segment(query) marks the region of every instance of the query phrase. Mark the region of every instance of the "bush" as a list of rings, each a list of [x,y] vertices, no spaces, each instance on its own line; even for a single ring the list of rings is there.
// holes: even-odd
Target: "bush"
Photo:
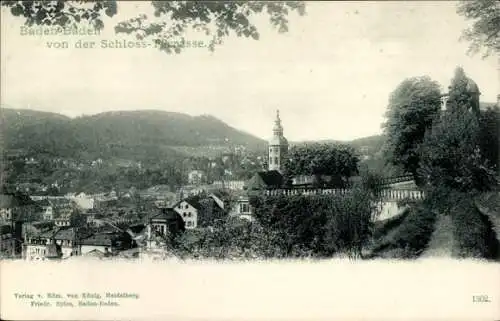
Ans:
[[[423,204],[410,208],[400,227],[397,231],[392,241],[393,245],[399,248],[404,249],[403,253],[403,257],[408,258],[418,257],[425,249],[431,237],[436,219],[436,213]]]
[[[197,230],[189,230],[175,239],[174,252],[179,258],[192,258],[203,259],[207,258],[218,259],[254,259],[279,258],[283,256],[282,244],[277,236],[270,231],[266,231],[257,223],[230,217],[216,227]]]
[[[470,197],[464,194],[452,209],[451,213],[454,226],[454,232],[455,238],[458,242],[459,250],[458,257],[468,257],[493,259],[498,257],[499,246],[493,230],[492,225],[487,216],[483,215],[477,208]]]
[[[351,193],[342,196],[336,195],[297,196],[289,197],[282,196],[272,197],[257,197],[252,199],[252,206],[254,207],[257,220],[262,224],[263,228],[273,232],[284,246],[285,256],[290,257],[305,255],[311,255],[317,257],[328,257],[340,251],[355,256],[361,255],[361,248],[367,241],[371,234],[373,214],[376,210],[373,200],[373,195],[368,191],[356,188]]]

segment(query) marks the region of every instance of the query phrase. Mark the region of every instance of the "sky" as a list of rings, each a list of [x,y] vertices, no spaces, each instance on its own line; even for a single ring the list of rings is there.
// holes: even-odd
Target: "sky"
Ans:
[[[73,117],[115,110],[153,109],[185,113],[191,115],[210,114],[236,128],[265,139],[271,136],[276,110],[280,110],[285,135],[290,141],[325,139],[348,140],[380,133],[390,93],[407,77],[429,75],[446,89],[457,66],[462,66],[467,74],[477,82],[482,93],[481,101],[495,102],[500,90],[497,57],[467,56],[468,43],[459,41],[460,33],[468,24],[456,11],[456,3],[449,1],[409,2],[306,2],[306,16],[290,15],[289,31],[282,35],[272,28],[264,16],[254,18],[261,35],[259,41],[230,36],[212,53],[205,48],[191,48],[178,55],[169,55],[154,48],[132,49],[113,49],[99,47],[101,40],[111,41],[130,38],[114,34],[113,27],[118,22],[148,11],[147,3],[120,2],[117,16],[104,21],[106,29],[98,36],[21,36],[22,19],[10,15],[3,7],[1,19],[1,104],[10,108],[26,108],[59,113]],[[97,41],[97,47],[92,49],[73,48],[78,39]],[[71,48],[61,49],[49,48],[48,43],[67,40]],[[187,34],[186,39],[199,40],[201,35]]]

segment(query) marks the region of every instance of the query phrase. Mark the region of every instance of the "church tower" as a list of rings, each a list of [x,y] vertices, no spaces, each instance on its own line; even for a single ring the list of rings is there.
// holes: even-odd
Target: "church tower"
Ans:
[[[282,171],[284,162],[285,162],[288,151],[288,142],[283,135],[283,128],[281,124],[281,120],[279,115],[279,111],[278,109],[275,122],[273,129],[273,136],[269,142],[269,148],[268,169],[273,170]]]

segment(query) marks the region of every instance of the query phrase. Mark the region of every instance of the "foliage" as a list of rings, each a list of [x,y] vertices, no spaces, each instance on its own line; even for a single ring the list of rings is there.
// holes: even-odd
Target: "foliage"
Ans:
[[[291,147],[288,156],[284,165],[284,172],[287,177],[291,177],[299,175],[312,175],[319,179],[323,176],[327,176],[331,177],[330,185],[339,187],[345,185],[350,176],[357,174],[358,170],[358,165],[359,159],[352,147],[342,144],[328,144],[315,143]]]
[[[204,227],[213,226],[218,222],[225,219],[228,214],[216,204],[214,200],[208,197],[205,197],[199,201],[201,208],[198,214],[198,226]]]
[[[117,157],[133,154],[136,160],[141,155],[147,159],[149,155],[156,160],[172,154],[178,154],[171,147],[176,146],[239,145],[245,146],[251,150],[265,148],[265,141],[231,127],[212,116],[190,116],[179,113],[149,110],[120,112],[107,112],[91,116],[86,116],[70,119],[56,114],[27,110],[17,110],[2,108],[2,120],[5,127],[6,146],[10,149],[24,149],[35,155],[42,153],[64,157],[77,154],[82,157],[89,156],[93,159],[112,156]]]
[[[483,155],[492,167],[496,167],[497,175],[500,169],[498,165],[499,163],[500,131],[500,106],[495,106],[494,108],[490,108],[485,111],[481,113],[480,124],[479,123],[480,129],[479,137],[480,147]]]
[[[418,206],[411,207],[408,212],[393,238],[393,242],[398,248],[403,249],[403,257],[408,258],[418,257],[426,247],[432,235],[436,218],[435,212],[422,204]]]
[[[174,248],[174,253],[181,258],[192,258],[203,259],[207,258],[222,259],[253,259],[258,258],[262,259],[283,257],[281,244],[275,236],[264,229],[258,224],[232,217],[228,217],[213,228],[194,230],[189,230],[176,238]]]
[[[435,124],[430,132],[426,135],[422,150],[422,162],[420,172],[430,186],[434,187],[441,186],[452,190],[465,191],[480,191],[489,190],[497,184],[495,172],[487,160],[482,156],[479,141],[479,123],[475,116],[466,110],[455,109],[446,111],[441,119]]]
[[[368,170],[362,170],[360,173],[361,180],[360,182],[361,188],[367,191],[371,192],[374,197],[379,198],[381,194],[382,190],[383,176],[375,172]]]
[[[498,258],[500,247],[493,230],[492,224],[487,217],[478,210],[473,201],[471,195],[460,193],[455,196],[456,201],[451,208],[451,214],[454,225],[454,235],[458,242],[459,250],[458,256],[463,257],[472,257],[492,259]]]
[[[457,10],[457,13],[463,16],[468,20],[473,22],[472,26],[463,31],[462,39],[470,42],[469,52],[474,54],[484,50],[483,57],[500,53],[500,3],[496,0],[464,0],[459,3]]]
[[[479,98],[478,94],[479,90],[476,83],[471,79],[467,77],[462,67],[456,67],[453,79],[451,80],[451,84],[449,88],[449,95],[446,108],[447,110],[460,109],[465,109],[470,110],[479,118]]]
[[[404,80],[391,94],[386,114],[387,122],[383,125],[385,134],[387,138],[384,148],[388,160],[395,165],[400,165],[418,180],[417,170],[419,166],[420,156],[420,148],[426,131],[430,128],[440,109],[440,91],[438,83],[432,80],[428,76],[411,78]]]
[[[274,197],[255,197],[250,200],[255,211],[255,215],[259,223],[264,227],[274,232],[284,245],[286,257],[292,257],[296,255],[301,255],[305,252],[317,257],[327,257],[339,252],[343,252],[355,256],[361,256],[361,246],[366,243],[371,232],[371,222],[376,211],[372,196],[368,191],[355,188],[351,194],[343,196],[300,196],[286,197],[282,196]]]
[[[235,2],[221,1],[202,2],[194,1],[151,1],[155,18],[148,18],[145,14],[141,14],[134,18],[118,23],[115,27],[115,33],[135,34],[137,39],[151,39],[159,49],[168,53],[180,53],[186,43],[173,42],[172,39],[178,38],[188,30],[195,30],[212,39],[208,48],[213,51],[216,44],[221,43],[223,38],[233,33],[239,37],[251,38],[255,40],[259,40],[259,33],[256,26],[252,22],[252,17],[259,14],[268,15],[271,25],[278,28],[279,32],[288,32],[288,12],[296,11],[301,15],[305,15],[305,7],[304,3],[297,1],[278,2],[240,1]],[[25,24],[29,26],[36,25],[72,27],[85,22],[99,30],[103,28],[105,15],[113,18],[119,11],[119,2],[112,1],[3,1],[2,5],[10,8],[13,15],[25,17]]]

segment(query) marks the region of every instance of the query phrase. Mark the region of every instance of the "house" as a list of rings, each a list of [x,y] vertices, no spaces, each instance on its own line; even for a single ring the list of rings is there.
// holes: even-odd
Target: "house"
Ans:
[[[71,227],[80,226],[86,223],[86,218],[77,212],[72,209],[68,208],[63,208],[58,210],[58,214],[54,220],[55,225],[59,227]]]
[[[221,193],[215,192],[212,193],[207,196],[211,198],[214,200],[218,207],[224,210],[226,206],[225,205],[224,197]]]
[[[57,229],[56,230],[48,244],[55,244],[61,247],[62,258],[67,258],[72,256],[76,256],[81,254],[81,240],[85,238],[92,233],[91,231],[84,228],[71,227],[67,228],[63,228]]]
[[[252,217],[253,212],[250,203],[249,197],[245,195],[242,195],[238,196],[230,210],[229,213],[230,216],[236,217],[249,220],[253,220],[253,215]]]
[[[61,228],[55,227],[57,228],[46,229],[42,231],[37,231],[25,235],[25,242],[23,251],[23,255],[26,260],[42,260],[58,258],[64,259],[69,257],[76,256],[81,254],[81,247],[80,240],[88,236],[91,232],[87,229],[71,227]]]
[[[258,172],[247,182],[247,190],[251,190],[276,189],[282,187],[284,180],[282,174],[277,170],[271,170]]]
[[[201,197],[197,195],[191,196],[177,203],[173,208],[182,218],[184,220],[186,229],[193,229],[197,228],[198,224],[198,217],[199,213],[202,209],[202,205],[200,203]]]
[[[131,235],[125,231],[117,230],[113,230],[115,231],[98,232],[90,235],[80,240],[81,248],[81,254],[85,255],[92,252],[99,251],[105,256],[117,255],[120,251],[129,250],[134,246],[134,242]]]
[[[93,197],[86,194],[82,192],[71,198],[76,204],[77,206],[83,210],[90,210],[94,208],[94,204],[95,202]]]
[[[35,220],[36,214],[36,208],[35,203],[29,197],[22,194],[0,194],[0,222],[9,222],[18,220],[27,221],[31,221]]]
[[[214,223],[221,220],[225,218],[227,214],[225,210],[225,205],[223,200],[213,194],[199,199],[198,202],[200,206],[198,213],[197,222],[196,227],[204,227],[213,226]]]
[[[43,199],[41,200],[36,202],[36,204],[40,212],[40,218],[45,221],[50,221],[54,219],[54,208],[51,203],[48,199]]]
[[[204,183],[206,176],[205,172],[200,170],[193,170],[188,173],[188,184],[194,185],[198,185]]]
[[[58,230],[51,226],[45,226],[31,225],[31,224],[26,226],[26,229],[24,237],[23,252],[23,256],[25,260],[32,261],[45,260],[48,253],[48,245],[56,243],[53,240],[54,235]],[[59,245],[59,250],[62,258],[62,252]]]
[[[52,230],[41,232],[36,232],[33,234],[26,234],[23,246],[23,256],[25,260],[32,261],[44,260],[47,253],[47,245],[51,243],[52,235],[53,237],[54,231]]]
[[[146,219],[146,223],[150,225],[154,231],[158,232],[161,235],[166,236],[169,234],[175,234],[180,231],[184,231],[186,227],[186,221],[179,212],[172,208],[161,208],[158,212]],[[184,203],[178,204],[179,206],[184,205]]]

